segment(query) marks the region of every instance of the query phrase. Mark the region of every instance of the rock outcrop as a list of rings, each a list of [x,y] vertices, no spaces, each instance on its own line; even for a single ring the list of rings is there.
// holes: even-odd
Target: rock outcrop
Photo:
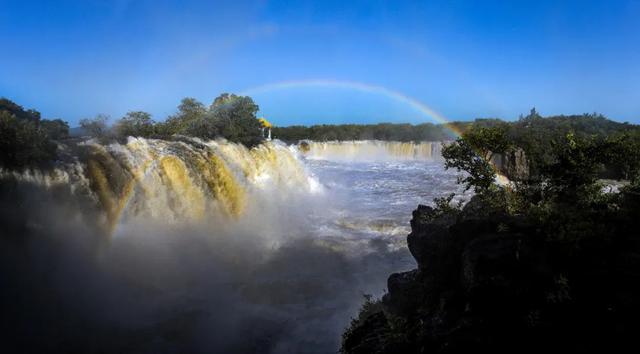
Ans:
[[[368,305],[344,335],[342,352],[347,353],[451,353],[474,352],[512,353],[543,352],[616,352],[628,345],[635,345],[634,337],[638,329],[640,269],[640,240],[636,231],[616,240],[584,240],[578,243],[549,241],[528,218],[506,215],[497,210],[491,210],[475,197],[456,215],[440,215],[430,207],[421,205],[413,212],[412,231],[408,236],[408,246],[419,267],[409,272],[393,274],[388,278],[388,293],[377,303]]]
[[[494,155],[491,160],[492,163],[500,173],[506,176],[511,180],[524,180],[530,176],[530,168],[528,159],[523,149],[519,148],[511,149],[504,153]]]

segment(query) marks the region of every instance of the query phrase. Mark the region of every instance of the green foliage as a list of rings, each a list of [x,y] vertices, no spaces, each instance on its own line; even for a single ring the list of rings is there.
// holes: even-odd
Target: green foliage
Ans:
[[[595,182],[600,178],[624,178],[630,180],[637,178],[640,167],[640,129],[636,126],[611,121],[599,114],[587,114],[576,116],[559,116],[544,118],[533,108],[529,115],[520,118],[517,122],[507,123],[495,119],[477,120],[466,127],[462,137],[444,149],[445,165],[449,168],[453,167],[467,172],[468,176],[461,180],[469,190],[472,186],[477,193],[489,188],[494,177],[490,163],[496,154],[501,154],[503,158],[516,149],[524,151],[526,159],[527,177],[514,184],[519,193],[526,194],[526,199],[539,198],[544,192],[548,196],[553,195],[563,198],[569,195],[576,196],[580,193],[591,193],[599,188]],[[497,166],[505,174],[510,174],[505,166]]]
[[[273,127],[273,134],[274,137],[287,142],[296,142],[307,139],[318,141],[328,141],[337,140],[341,141],[350,140],[373,140],[396,141],[434,141],[451,140],[452,138],[449,128],[444,125],[437,125],[430,123],[425,123],[416,125],[406,124],[402,124],[380,123],[381,124],[359,125],[353,124],[333,125],[296,126],[282,127]]]
[[[207,108],[200,102],[193,98],[183,98],[178,108],[178,112],[174,115],[170,116],[164,123],[159,123],[157,127],[157,131],[160,136],[167,137],[176,134],[186,134],[189,129],[195,130],[196,127],[203,125],[203,122],[207,113]],[[216,129],[212,131],[207,131],[205,135],[210,136],[218,134]]]
[[[56,145],[50,141],[46,131],[39,127],[35,121],[31,119],[21,119],[17,117],[9,111],[0,111],[0,166],[5,168],[16,169],[23,169],[48,162],[56,157]]]
[[[473,148],[477,154],[485,160],[490,161],[496,153],[504,153],[511,147],[512,143],[508,140],[507,135],[509,128],[508,123],[500,122],[489,127],[480,125],[474,123],[468,130],[463,133],[462,139],[467,142],[469,146]]]
[[[68,123],[60,119],[49,120],[41,120],[40,125],[50,139],[57,140],[65,139],[69,137],[69,127]]]
[[[465,201],[461,200],[454,204],[453,200],[455,197],[455,193],[451,193],[445,197],[438,197],[434,198],[434,204],[435,204],[433,217],[438,217],[442,215],[457,215],[461,210],[464,202]]]
[[[465,189],[467,190],[473,187],[476,193],[481,193],[487,190],[494,182],[496,175],[494,168],[490,162],[496,153],[504,153],[513,146],[507,137],[509,126],[503,122],[492,122],[490,127],[484,124],[473,124],[469,129],[464,132],[462,136],[452,143],[445,146],[442,151],[442,155],[445,160],[445,168],[455,168],[459,171],[464,171],[468,174],[459,181],[465,185]]]
[[[100,139],[107,139],[110,134],[110,129],[108,125],[109,117],[105,115],[99,114],[93,118],[89,118],[81,119],[79,123],[81,128],[83,129],[86,134],[92,137]]]
[[[10,114],[15,116],[18,121],[28,121],[36,124],[37,125],[39,124],[41,117],[40,113],[38,111],[31,109],[26,110],[21,106],[8,99],[4,98],[0,98],[0,111],[4,111]]]
[[[549,148],[552,141],[561,141],[570,131],[579,138],[594,137],[605,137],[631,131],[637,131],[639,127],[624,123],[620,123],[609,120],[599,114],[589,114],[566,116],[541,117],[534,109],[529,115],[522,117],[516,122],[512,123],[509,132],[509,137],[512,142],[526,151],[530,161],[529,165],[533,176],[538,175],[545,166],[553,162],[554,158],[553,153]]]
[[[612,217],[607,213],[620,209],[621,202],[634,188],[628,187],[619,194],[604,193],[600,179],[604,177],[629,179],[632,185],[638,185],[640,170],[640,131],[627,125],[609,121],[598,115],[585,115],[577,117],[561,117],[543,118],[533,109],[529,115],[510,125],[500,122],[483,122],[482,126],[475,123],[466,130],[462,137],[443,149],[446,167],[459,169],[467,174],[460,181],[468,189],[473,188],[484,208],[501,209],[508,215],[526,215],[545,227],[547,237],[565,240],[606,232],[598,228],[596,220]],[[495,173],[489,161],[495,153],[504,153],[516,148],[524,150],[530,167],[529,174],[505,187],[494,185]]]
[[[32,109],[26,110],[21,106],[5,98],[0,98],[0,167],[15,169],[22,169],[45,164],[56,158],[56,145],[50,140],[67,137],[68,129],[66,123],[60,120],[42,120],[39,112]]]
[[[465,191],[473,187],[475,192],[478,193],[488,190],[495,180],[496,175],[491,165],[482,157],[475,150],[466,140],[460,138],[454,142],[445,146],[442,150],[442,155],[445,160],[445,168],[455,168],[459,171],[464,171],[468,174],[459,181],[465,185]]]
[[[125,116],[115,123],[114,128],[116,136],[121,139],[125,139],[129,136],[138,137],[143,137],[147,138],[153,136],[155,132],[154,122],[149,113],[141,111],[130,111]]]
[[[56,158],[56,145],[52,140],[66,139],[69,135],[69,125],[61,119],[48,120],[40,118],[40,112],[33,109],[26,109],[10,100],[0,97],[0,167],[15,169],[23,169],[36,166],[41,166],[50,162]]]
[[[606,149],[604,158],[609,168],[613,170],[614,176],[618,175],[624,179],[637,183],[640,179],[640,131],[636,130],[634,131],[626,131],[610,135],[606,140]]]
[[[586,198],[585,193],[593,193],[598,176],[598,172],[602,170],[606,151],[602,141],[592,137],[586,138],[581,138],[570,132],[562,139],[552,142],[550,148],[553,154],[553,160],[545,166],[542,172],[543,179],[546,183],[545,191],[550,196],[570,201],[581,197]]]
[[[219,135],[230,141],[244,144],[249,147],[256,145],[262,141],[261,126],[255,115],[259,108],[250,97],[224,93],[215,99],[209,110],[210,119],[216,123]],[[215,136],[208,136],[209,139]]]
[[[224,138],[230,141],[243,144],[249,148],[263,141],[260,124],[256,117],[258,107],[250,97],[224,93],[215,99],[208,109],[200,102],[193,98],[184,98],[181,102],[176,113],[163,122],[157,123],[153,121],[150,114],[142,111],[131,111],[113,125],[112,129],[108,124],[108,116],[99,115],[92,119],[82,119],[79,124],[88,135],[105,141],[115,137],[121,140],[129,136],[152,138],[169,138],[175,135],[182,135],[196,137],[207,140],[219,138]]]
[[[200,102],[192,98],[186,98],[181,101],[176,114],[168,118],[166,122],[156,125],[157,136],[166,137],[177,134],[197,137],[208,140],[221,137],[233,142],[241,143],[250,148],[263,140],[261,133],[261,127],[256,117],[258,107],[249,96],[238,96],[234,94],[224,93],[215,99],[208,109]]]

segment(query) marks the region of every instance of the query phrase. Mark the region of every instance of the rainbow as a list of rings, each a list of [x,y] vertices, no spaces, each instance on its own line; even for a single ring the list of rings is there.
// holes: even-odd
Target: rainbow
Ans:
[[[243,95],[248,95],[288,89],[321,87],[319,88],[333,88],[350,89],[362,92],[381,95],[397,102],[405,104],[421,113],[423,115],[445,126],[456,137],[460,137],[462,133],[460,129],[453,125],[451,125],[449,120],[442,114],[418,100],[412,97],[406,95],[401,92],[393,90],[380,86],[360,82],[323,79],[313,79],[311,80],[301,80],[285,81],[267,84],[251,88],[246,90],[241,93]]]
[[[461,137],[463,132],[461,129],[454,125],[442,114],[420,101],[401,92],[389,89],[385,87],[376,85],[353,81],[347,81],[328,79],[312,79],[308,80],[296,80],[276,82],[254,87],[246,90],[241,93],[243,95],[249,95],[289,89],[318,87],[323,88],[333,88],[350,89],[362,92],[381,95],[401,103],[405,104],[421,113],[423,115],[441,124],[457,138]],[[493,161],[487,161],[496,174],[499,183],[504,183],[509,180],[502,175]]]

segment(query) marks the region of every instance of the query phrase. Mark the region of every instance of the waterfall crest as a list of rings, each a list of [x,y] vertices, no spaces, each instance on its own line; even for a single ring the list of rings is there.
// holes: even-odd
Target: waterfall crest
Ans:
[[[316,183],[302,165],[294,150],[280,142],[266,142],[252,149],[225,141],[205,141],[184,138],[171,141],[139,138],[129,138],[126,144],[115,143],[104,145],[94,141],[89,141],[79,144],[71,162],[59,163],[54,170],[46,171],[32,170],[19,173],[0,170],[0,177],[36,184],[46,188],[63,185],[69,187],[73,194],[88,195],[102,211],[105,225],[110,231],[120,223],[130,219],[153,220],[170,223],[206,220],[221,218],[231,220],[239,218],[253,199],[268,198],[275,191],[313,192]]]
[[[361,160],[365,161],[380,160],[429,160],[441,158],[441,142],[404,142],[390,141],[368,140],[361,140],[357,141],[333,141],[325,142],[303,141],[298,145],[302,153],[309,158],[319,159],[340,160]]]

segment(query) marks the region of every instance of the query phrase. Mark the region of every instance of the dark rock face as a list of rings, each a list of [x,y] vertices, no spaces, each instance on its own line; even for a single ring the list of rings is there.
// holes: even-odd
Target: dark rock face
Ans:
[[[523,149],[519,148],[515,148],[503,153],[494,155],[491,160],[491,161],[503,175],[507,176],[511,180],[523,180],[529,177],[530,171],[529,162]]]
[[[576,246],[549,242],[537,236],[535,227],[522,218],[487,212],[473,199],[457,217],[437,216],[431,207],[420,206],[413,212],[412,231],[408,236],[408,247],[418,263],[418,269],[409,272],[393,274],[388,278],[388,293],[382,298],[379,311],[359,320],[357,325],[345,334],[342,351],[346,353],[451,353],[487,351],[505,353],[617,351],[631,344],[637,332],[640,296],[640,255],[637,239],[633,234],[625,242],[589,241]]]

